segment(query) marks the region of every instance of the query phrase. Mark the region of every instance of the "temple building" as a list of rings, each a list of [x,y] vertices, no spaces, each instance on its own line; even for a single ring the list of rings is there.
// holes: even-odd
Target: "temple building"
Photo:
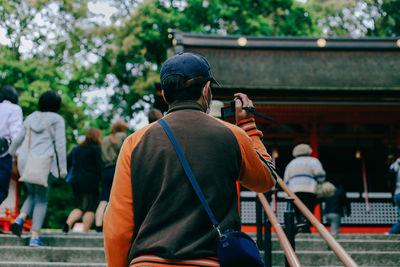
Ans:
[[[343,181],[347,192],[358,193],[359,202],[364,203],[362,196],[364,192],[376,193],[384,198],[388,192],[387,180],[388,166],[394,160],[396,147],[400,144],[400,38],[363,38],[359,39],[331,38],[323,39],[303,37],[275,37],[227,36],[196,34],[173,31],[174,48],[171,53],[195,52],[205,56],[211,65],[213,75],[222,86],[212,88],[213,99],[223,101],[227,106],[236,92],[244,92],[253,100],[257,111],[273,119],[277,123],[258,117],[256,118],[257,126],[263,133],[263,141],[267,149],[274,157],[278,173],[282,176],[286,166],[292,158],[292,150],[295,145],[302,142],[310,144],[313,150],[313,155],[319,158],[327,174],[327,178],[337,178]]]

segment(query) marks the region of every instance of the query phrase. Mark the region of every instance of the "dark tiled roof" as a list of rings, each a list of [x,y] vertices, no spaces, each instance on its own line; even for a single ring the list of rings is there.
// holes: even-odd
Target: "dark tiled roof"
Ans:
[[[246,37],[247,42],[245,46],[239,46],[238,41],[239,36],[225,36],[194,34],[175,32],[174,37],[176,41],[175,51],[197,52],[203,55],[209,60],[213,74],[224,88],[271,89],[297,89],[352,90],[393,90],[400,91],[400,38],[371,38],[355,39],[333,38],[319,40],[320,44],[326,44],[322,47],[317,46],[318,38],[298,37]]]

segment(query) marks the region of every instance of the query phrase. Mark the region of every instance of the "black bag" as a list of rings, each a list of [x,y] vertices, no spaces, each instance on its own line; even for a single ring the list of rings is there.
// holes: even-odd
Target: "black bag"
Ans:
[[[257,247],[253,239],[245,233],[240,231],[228,231],[230,230],[224,232],[223,237],[218,240],[217,245],[217,251],[219,262],[221,267],[241,267],[245,266],[250,267],[263,267],[264,265],[261,256]]]
[[[0,140],[0,155],[8,151],[9,147],[11,143],[11,139],[10,139],[6,137],[1,137]]]

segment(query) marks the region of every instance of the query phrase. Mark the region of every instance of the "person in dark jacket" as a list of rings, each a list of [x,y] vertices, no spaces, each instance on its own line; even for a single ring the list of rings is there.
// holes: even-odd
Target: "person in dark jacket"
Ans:
[[[68,157],[68,166],[71,166],[70,171],[72,171],[70,183],[72,185],[75,203],[76,208],[71,211],[64,225],[62,230],[66,233],[70,230],[74,223],[82,217],[83,225],[83,232],[88,232],[94,220],[96,207],[97,207],[99,195],[99,182],[101,178],[102,170],[102,160],[101,147],[100,147],[102,132],[96,128],[90,128],[86,133],[85,140],[79,145],[72,150]]]
[[[331,197],[326,199],[324,214],[328,224],[330,224],[331,229],[330,230],[331,234],[336,238],[339,233],[341,223],[341,219],[345,214],[349,216],[351,211],[350,204],[346,196],[346,193],[343,187],[343,183],[339,181],[331,181],[336,187],[335,194]]]
[[[104,218],[104,239],[105,253],[108,265],[113,267],[160,266],[218,266],[216,243],[218,232],[213,226],[186,175],[178,159],[174,147],[160,124],[156,121],[126,137],[119,155],[109,201]],[[275,185],[274,170],[271,158],[261,140],[262,133],[256,127],[253,114],[244,109],[253,107],[253,103],[245,94],[239,93],[234,95],[237,126],[215,118],[208,114],[212,99],[211,84],[215,82],[206,59],[198,54],[182,53],[170,58],[163,64],[160,77],[162,88],[162,94],[169,105],[168,114],[162,118],[171,128],[216,218],[220,222],[221,230],[240,230],[241,226],[237,200],[236,181],[240,181],[243,186],[257,192],[266,192]]]

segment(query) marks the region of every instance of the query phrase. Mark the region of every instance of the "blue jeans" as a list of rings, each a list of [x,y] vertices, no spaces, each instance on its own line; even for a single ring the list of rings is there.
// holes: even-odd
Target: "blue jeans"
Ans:
[[[389,234],[399,234],[400,232],[400,221],[393,225],[389,232]],[[398,210],[398,216],[400,216],[400,194],[396,194],[394,197],[394,201],[396,206],[397,206]]]
[[[330,224],[331,230],[331,234],[336,237],[339,233],[340,228],[341,224],[341,216],[337,213],[327,213],[329,214],[325,214],[326,219],[329,224]]]
[[[0,204],[6,199],[8,195],[10,182],[12,169],[12,159],[11,155],[7,154],[6,156],[0,158]]]
[[[48,195],[50,187],[51,175],[49,175],[48,183],[48,187],[45,187],[28,183],[24,183],[28,191],[28,196],[25,201],[20,211],[25,213],[29,216],[32,215],[32,230],[40,231],[41,229],[46,215],[48,203]]]

